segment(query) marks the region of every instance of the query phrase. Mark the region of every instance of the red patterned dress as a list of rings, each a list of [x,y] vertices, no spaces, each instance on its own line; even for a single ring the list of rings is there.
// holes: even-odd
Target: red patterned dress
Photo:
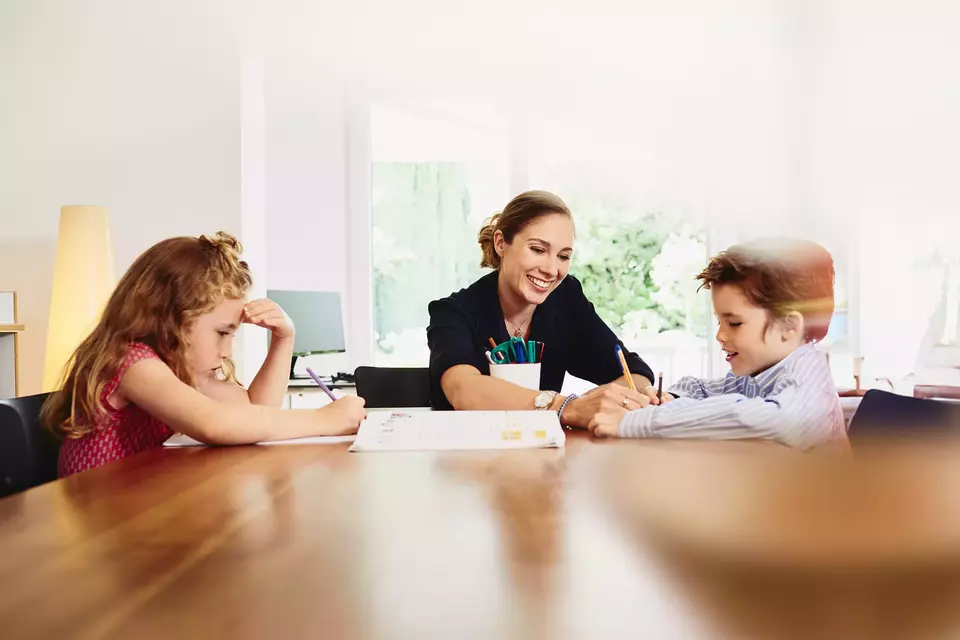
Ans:
[[[59,476],[63,477],[125,458],[148,449],[159,446],[174,433],[169,427],[132,403],[119,410],[111,406],[108,399],[117,389],[124,374],[135,363],[143,359],[160,357],[148,346],[141,343],[131,343],[123,362],[114,376],[105,386],[100,399],[105,411],[100,417],[93,431],[78,439],[64,438],[59,455]]]

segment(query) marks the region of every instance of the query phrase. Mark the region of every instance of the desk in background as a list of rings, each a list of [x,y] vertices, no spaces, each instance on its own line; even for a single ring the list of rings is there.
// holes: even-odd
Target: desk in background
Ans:
[[[25,330],[24,325],[18,323],[17,310],[17,293],[12,291],[0,291],[0,399],[13,398],[19,396],[19,354],[20,334]]]
[[[316,409],[325,406],[331,402],[329,398],[312,379],[301,379],[297,378],[289,380],[283,408],[290,409]],[[352,383],[337,382],[326,384],[335,394],[356,395],[356,385]]]
[[[943,384],[919,384],[914,386],[914,398],[933,399],[956,401],[960,401],[960,386]]]

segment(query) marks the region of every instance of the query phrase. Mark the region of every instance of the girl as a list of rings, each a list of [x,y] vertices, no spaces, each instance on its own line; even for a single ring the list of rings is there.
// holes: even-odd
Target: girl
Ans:
[[[65,368],[61,392],[51,394],[40,415],[44,425],[67,436],[60,450],[59,471],[61,477],[102,465],[160,445],[176,431],[209,444],[246,444],[278,439],[355,433],[365,416],[363,399],[349,395],[319,410],[286,411],[279,408],[285,393],[293,347],[294,326],[279,306],[268,300],[246,301],[245,294],[253,282],[247,264],[239,258],[241,247],[235,238],[222,232],[211,238],[176,237],[160,242],[141,255],[122,278],[108,302],[98,325],[76,350]],[[273,333],[266,361],[247,390],[237,382],[231,357],[233,337],[241,322],[268,328]]]

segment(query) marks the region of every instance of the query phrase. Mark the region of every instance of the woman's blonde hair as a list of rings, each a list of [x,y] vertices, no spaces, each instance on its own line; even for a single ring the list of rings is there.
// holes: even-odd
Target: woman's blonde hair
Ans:
[[[518,232],[537,219],[545,215],[558,214],[572,217],[569,209],[561,198],[550,192],[539,190],[532,190],[519,194],[510,201],[503,210],[485,221],[478,234],[478,239],[482,252],[481,267],[500,268],[501,260],[494,247],[494,235],[497,230],[502,232],[507,243],[511,243]]]
[[[240,260],[241,246],[236,238],[221,231],[211,237],[174,237],[158,243],[139,256],[122,278],[113,292],[96,327],[77,349],[64,368],[59,391],[50,395],[41,412],[42,424],[68,437],[79,438],[91,432],[97,420],[106,410],[101,401],[105,386],[117,372],[131,343],[140,342],[150,346],[181,380],[190,385],[194,384],[193,374],[187,362],[186,329],[200,316],[212,310],[225,299],[242,299],[253,282],[247,262]],[[222,372],[227,379],[235,380],[233,362],[224,358]]]

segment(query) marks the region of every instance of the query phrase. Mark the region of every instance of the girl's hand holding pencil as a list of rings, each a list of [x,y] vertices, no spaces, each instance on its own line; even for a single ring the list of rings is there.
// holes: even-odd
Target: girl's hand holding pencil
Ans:
[[[361,423],[367,416],[364,399],[353,395],[347,395],[317,410],[315,415],[324,419],[323,435],[339,436],[357,434]]]
[[[366,418],[365,399],[350,395],[338,399],[322,380],[311,368],[307,366],[306,371],[330,399],[331,403],[318,410],[318,414],[329,416],[329,424],[332,430],[328,435],[351,435],[357,433],[360,423]]]

